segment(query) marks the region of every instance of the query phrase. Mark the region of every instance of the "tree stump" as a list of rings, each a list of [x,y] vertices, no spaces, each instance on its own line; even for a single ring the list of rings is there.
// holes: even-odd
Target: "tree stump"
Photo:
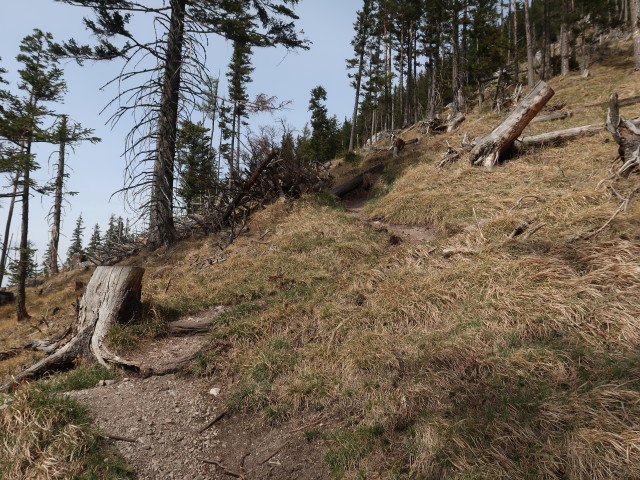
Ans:
[[[640,166],[640,130],[632,121],[622,118],[619,113],[619,108],[618,95],[614,93],[610,96],[606,125],[607,129],[612,135],[619,147],[618,152],[623,164],[617,172],[616,176],[627,176],[634,170]]]
[[[119,266],[111,267],[101,266],[96,268],[87,286],[86,291],[80,303],[76,332],[67,343],[61,346],[48,356],[13,377],[0,386],[0,392],[10,389],[24,379],[38,377],[49,371],[59,369],[69,365],[80,355],[93,355],[99,363],[109,368],[114,365],[136,370],[140,370],[138,366],[122,359],[110,352],[102,343],[110,327],[114,322],[131,319],[140,308],[142,278],[145,270],[141,267]]]
[[[497,164],[502,153],[510,149],[525,128],[555,93],[545,82],[540,81],[507,117],[503,122],[487,135],[479,139],[470,154],[470,160],[473,165],[480,165],[491,167]]]

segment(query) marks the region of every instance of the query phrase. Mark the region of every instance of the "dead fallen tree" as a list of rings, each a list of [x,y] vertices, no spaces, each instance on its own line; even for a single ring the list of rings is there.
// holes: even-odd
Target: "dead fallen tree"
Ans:
[[[569,118],[578,113],[594,108],[606,106],[610,103],[608,102],[602,102],[600,103],[592,104],[569,110],[556,112],[546,115],[536,117],[530,122],[533,123]],[[620,107],[632,105],[640,103],[640,95],[619,100],[618,104]]]
[[[619,103],[617,94],[613,94],[610,98],[606,124],[606,128],[612,135],[619,147],[618,152],[623,164],[621,168],[616,172],[616,176],[627,176],[634,170],[640,166],[640,129],[631,121],[620,116],[619,109]]]
[[[472,165],[480,165],[491,167],[497,164],[502,154],[511,148],[524,129],[555,93],[545,82],[540,81],[507,117],[507,118],[490,133],[478,139],[470,154],[470,161]]]
[[[141,283],[145,269],[141,267],[120,266],[112,267],[101,266],[96,268],[89,282],[85,293],[80,303],[77,325],[74,334],[69,341],[55,349],[51,354],[0,385],[0,391],[8,390],[25,379],[36,378],[50,371],[70,366],[76,358],[81,355],[92,356],[101,364],[107,367],[115,365],[139,371],[139,366],[122,359],[108,350],[103,343],[109,328],[114,322],[131,319],[140,307]]]
[[[364,182],[365,175],[370,174],[378,173],[384,170],[384,164],[379,163],[344,182],[332,188],[330,191],[331,194],[341,198],[352,191],[362,186]]]

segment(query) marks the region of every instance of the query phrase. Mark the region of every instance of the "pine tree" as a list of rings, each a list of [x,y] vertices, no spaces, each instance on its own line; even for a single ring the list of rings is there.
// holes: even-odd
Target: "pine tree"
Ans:
[[[206,36],[216,34],[249,46],[268,47],[282,45],[288,48],[306,48],[306,42],[299,39],[293,21],[297,18],[292,9],[299,0],[247,0],[218,2],[195,0],[169,0],[160,6],[120,0],[55,0],[76,6],[90,8],[96,19],[85,18],[84,23],[98,39],[99,44],[92,48],[70,39],[60,50],[80,60],[126,58],[126,68],[146,64],[138,61],[151,56],[157,67],[149,70],[123,70],[119,79],[129,80],[142,78],[142,74],[148,74],[146,81],[124,89],[117,99],[122,105],[114,115],[114,120],[129,116],[132,108],[144,109],[143,120],[135,125],[130,133],[127,148],[131,183],[124,186],[127,191],[143,191],[149,194],[149,199],[145,206],[149,214],[149,230],[148,243],[151,249],[170,244],[176,239],[173,215],[175,156],[176,138],[180,114],[199,96],[197,85],[208,75],[204,60]],[[129,31],[129,23],[135,20],[139,22],[147,20],[154,25],[155,35],[148,41]],[[154,141],[156,148],[147,148]]]
[[[86,252],[89,256],[94,257],[100,250],[102,246],[102,240],[100,228],[99,224],[95,223],[91,236],[87,245]]]
[[[42,122],[51,112],[43,106],[47,102],[56,102],[61,100],[66,87],[63,78],[63,72],[58,66],[58,58],[52,53],[53,41],[52,35],[36,29],[33,34],[23,38],[20,47],[21,52],[16,58],[23,66],[18,71],[20,78],[17,87],[25,93],[24,99],[5,91],[0,94],[2,105],[0,109],[0,135],[17,146],[12,162],[16,172],[16,179],[21,187],[20,196],[22,204],[22,219],[20,241],[20,250],[16,302],[16,311],[18,322],[29,318],[26,306],[26,295],[25,286],[28,263],[28,249],[29,203],[32,185],[31,172],[38,168],[32,149],[34,142],[51,140],[42,127]]]
[[[206,134],[210,131],[203,126],[189,121],[183,121],[178,136],[176,156],[180,170],[177,194],[184,202],[187,214],[202,213],[202,205],[204,201],[213,197],[216,190],[216,177],[214,169],[215,155],[210,146],[210,137]]]
[[[311,123],[312,131],[309,143],[309,147],[312,154],[312,160],[323,163],[334,158],[339,149],[339,131],[336,116],[329,118],[327,109],[323,102],[327,100],[327,92],[322,86],[318,86],[311,90],[311,97],[309,105],[309,110],[311,113]]]
[[[83,236],[84,228],[82,214],[81,214],[76,221],[74,229],[71,236],[71,243],[67,251],[67,263],[69,263],[72,259],[75,254],[83,253]]]
[[[10,260],[8,267],[9,276],[8,279],[10,285],[18,286],[22,275],[20,262],[23,255],[27,259],[26,263],[25,276],[26,280],[28,280],[36,277],[40,274],[36,259],[36,254],[37,250],[31,241],[28,241],[26,251],[22,252],[20,248],[15,249],[18,253],[18,258]]]

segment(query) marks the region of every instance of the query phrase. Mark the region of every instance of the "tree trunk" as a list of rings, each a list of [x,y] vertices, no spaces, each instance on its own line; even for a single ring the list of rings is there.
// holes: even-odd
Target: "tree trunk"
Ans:
[[[638,24],[639,6],[639,0],[630,0],[630,16],[631,27],[633,34],[633,39],[634,71],[640,71],[640,28]]]
[[[16,309],[17,321],[20,322],[30,318],[26,308],[26,288],[27,272],[29,260],[28,241],[29,211],[30,189],[30,173],[32,140],[28,139],[25,150],[26,162],[22,175],[23,179],[22,200],[22,209],[21,230],[16,295]]]
[[[568,26],[566,21],[566,17],[568,12],[568,0],[562,0],[562,17],[560,31],[560,45],[561,67],[561,75],[566,77],[569,73],[569,56],[570,58],[569,31]]]
[[[526,39],[527,61],[527,76],[528,84],[529,88],[533,88],[535,84],[534,57],[535,57],[534,48],[534,44],[532,36],[530,19],[529,16],[529,5],[528,7],[529,0],[524,0],[525,28]]]
[[[353,151],[354,149],[357,118],[359,102],[361,83],[364,64],[364,47],[363,45],[359,57],[358,72],[356,76],[355,96],[354,105],[352,116],[352,121],[349,144],[349,151]]]
[[[16,198],[17,189],[20,175],[17,171],[13,183],[13,190],[9,207],[7,214],[7,217],[4,234],[2,252],[0,256],[0,287],[2,287],[5,273],[7,255],[9,247],[9,238],[11,225]]]
[[[59,158],[57,168],[57,173],[55,182],[54,203],[52,215],[51,238],[49,250],[48,268],[50,273],[55,274],[59,272],[57,263],[61,218],[64,180],[66,139],[68,134],[67,129],[67,116],[63,115],[61,121],[60,132],[61,132],[59,148]]]
[[[610,98],[609,108],[607,115],[606,128],[611,133],[619,147],[618,153],[624,165],[618,170],[617,175],[627,176],[632,171],[640,167],[640,129],[632,122],[621,117],[619,113],[618,96],[614,93]]]
[[[40,361],[16,375],[0,386],[0,391],[4,391],[16,385],[24,379],[38,377],[45,373],[71,364],[77,356],[91,354],[104,366],[118,365],[137,370],[137,365],[125,361],[110,352],[103,346],[103,341],[110,326],[115,322],[123,320],[130,320],[140,306],[141,283],[144,272],[143,267],[111,267],[99,266],[93,273],[80,304],[76,333],[68,342]]]
[[[452,60],[451,58],[452,66],[452,91],[453,95],[452,110],[451,114],[452,118],[456,117],[463,107],[460,104],[459,60],[459,24],[457,2],[452,10],[452,25],[453,29],[452,38]]]
[[[330,193],[340,198],[344,197],[347,194],[363,185],[364,181],[365,174],[378,173],[385,169],[383,164],[378,164],[342,183],[334,187],[330,191]]]
[[[473,165],[480,165],[491,167],[497,164],[501,154],[510,148],[523,130],[554,94],[553,90],[544,82],[540,81],[534,88],[507,117],[504,121],[489,134],[479,139],[470,154],[470,160]]]
[[[513,0],[513,41],[514,63],[514,80],[517,84],[519,81],[519,61],[518,48],[517,25],[517,0]]]
[[[549,79],[552,75],[551,66],[550,39],[550,11],[549,0],[544,0],[543,9],[543,35],[542,58],[541,74],[540,79],[545,80]]]
[[[176,233],[173,221],[173,199],[174,165],[178,112],[179,94],[181,78],[182,51],[184,36],[185,0],[170,0],[171,16],[168,35],[167,46],[157,131],[157,151],[154,163],[153,180],[150,204],[150,219],[148,244],[152,249],[172,244],[176,238]]]

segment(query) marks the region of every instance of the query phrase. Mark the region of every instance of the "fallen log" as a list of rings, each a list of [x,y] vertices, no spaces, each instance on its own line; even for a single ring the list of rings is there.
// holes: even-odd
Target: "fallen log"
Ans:
[[[614,93],[610,98],[606,124],[607,130],[611,133],[619,147],[618,152],[623,164],[621,168],[616,172],[616,176],[627,176],[634,170],[640,166],[640,129],[631,121],[620,116],[618,96]]]
[[[124,319],[129,320],[140,307],[141,283],[145,268],[139,267],[122,266],[112,267],[101,266],[96,268],[89,282],[85,293],[80,303],[76,333],[68,342],[40,361],[0,385],[0,392],[10,389],[23,380],[38,377],[47,372],[68,366],[80,355],[93,355],[102,365],[109,367],[116,365],[135,370],[139,370],[138,366],[122,359],[109,351],[103,344],[104,339],[109,328],[113,323]]]
[[[344,197],[347,194],[363,185],[364,181],[364,178],[366,174],[378,173],[384,170],[384,165],[380,163],[366,170],[346,181],[332,188],[330,191],[331,194],[340,198]]]
[[[502,153],[509,149],[520,135],[524,129],[555,93],[545,82],[540,81],[507,117],[507,118],[490,133],[479,139],[470,154],[471,165],[480,165],[491,167],[497,164]]]
[[[607,106],[609,101],[593,104],[569,110],[555,112],[547,115],[536,117],[530,122],[533,123],[569,118],[576,114],[593,108]],[[640,103],[640,95],[619,100],[618,104],[620,107],[632,105]]]
[[[549,132],[541,134],[522,137],[518,140],[518,144],[525,146],[541,146],[567,140],[585,135],[588,135],[602,131],[606,129],[607,125],[606,123],[595,124],[587,125],[566,129]],[[640,126],[640,117],[629,120],[636,126]]]

